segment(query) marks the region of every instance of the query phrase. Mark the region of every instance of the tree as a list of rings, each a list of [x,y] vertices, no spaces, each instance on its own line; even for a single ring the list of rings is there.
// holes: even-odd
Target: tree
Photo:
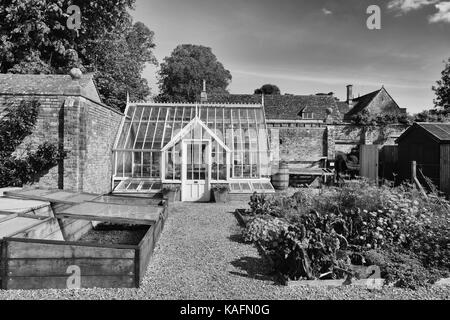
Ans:
[[[28,1],[16,0],[3,0],[0,6],[0,72],[43,74],[67,73],[71,67],[78,66],[85,72],[95,72],[95,80],[101,95],[111,106],[121,108],[127,90],[136,95],[134,99],[143,99],[149,92],[148,84],[141,77],[141,73],[146,63],[156,63],[151,50],[154,48],[153,33],[141,23],[133,24],[132,19],[127,10],[134,8],[135,0],[32,0]],[[65,10],[73,3],[81,8],[81,24],[78,38],[75,31],[67,28],[66,23],[69,17]],[[116,90],[114,82],[121,80],[117,86],[122,89]],[[115,57],[116,52],[119,56]]]
[[[270,84],[265,84],[260,88],[255,90],[254,93],[255,94],[276,95],[280,95],[281,93],[281,92],[278,86]]]
[[[160,94],[159,98],[164,101],[169,101],[192,102],[198,101],[202,88],[203,80],[207,81],[207,92],[222,93],[228,93],[226,89],[231,81],[232,77],[230,71],[226,70],[223,65],[212,52],[211,48],[197,45],[184,44],[176,47],[170,56],[165,58],[161,66],[159,73],[159,82]]]
[[[432,88],[436,95],[436,99],[434,101],[435,107],[439,108],[444,108],[446,112],[450,112],[450,57],[446,63],[445,61],[445,67],[441,74],[442,78],[437,82],[437,86],[433,86]]]
[[[98,69],[94,78],[102,100],[108,105],[117,106],[123,111],[125,106],[126,94],[129,93],[132,99],[141,100],[150,94],[150,89],[146,80],[141,76],[146,63],[150,62],[155,64],[157,63],[152,53],[154,47],[153,40],[153,33],[142,23],[138,22],[130,27],[127,33],[123,36],[113,35],[102,41],[90,44],[88,57],[91,62],[90,68]]]

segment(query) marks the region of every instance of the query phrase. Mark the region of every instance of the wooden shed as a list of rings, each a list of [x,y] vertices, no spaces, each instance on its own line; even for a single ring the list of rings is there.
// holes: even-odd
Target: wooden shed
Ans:
[[[411,179],[411,165],[412,161],[416,161],[419,181],[425,184],[422,174],[431,179],[436,187],[450,197],[450,123],[416,123],[406,130],[397,140],[398,146],[399,176],[401,180],[407,180]]]

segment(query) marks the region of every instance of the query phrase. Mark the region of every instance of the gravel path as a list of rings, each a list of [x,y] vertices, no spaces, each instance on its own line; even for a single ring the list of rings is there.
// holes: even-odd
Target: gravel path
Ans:
[[[204,299],[260,299],[264,300],[281,299],[450,299],[450,286],[416,291],[388,288],[378,291],[371,291],[360,288],[291,288],[275,285],[268,274],[268,267],[254,246],[243,243],[240,235],[241,231],[233,212],[235,208],[245,208],[245,202],[234,202],[225,204],[194,204],[178,203],[170,207],[170,215],[160,239],[141,289],[87,289],[71,291],[66,290],[12,291],[0,291],[0,299]]]

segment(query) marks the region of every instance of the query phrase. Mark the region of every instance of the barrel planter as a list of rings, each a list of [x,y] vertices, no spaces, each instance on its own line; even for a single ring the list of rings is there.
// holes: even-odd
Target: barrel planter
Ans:
[[[213,192],[214,196],[214,199],[216,203],[226,203],[228,200],[228,196],[229,192],[227,191],[218,191],[214,190]]]
[[[280,162],[278,173],[272,176],[272,184],[276,190],[286,190],[289,186],[289,167],[288,163],[282,162],[281,164]]]

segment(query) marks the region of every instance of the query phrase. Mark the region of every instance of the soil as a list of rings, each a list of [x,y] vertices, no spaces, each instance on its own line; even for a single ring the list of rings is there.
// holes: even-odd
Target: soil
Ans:
[[[141,226],[119,225],[103,224],[99,224],[93,229],[88,232],[79,239],[79,241],[84,242],[91,242],[101,244],[114,245],[112,244],[131,245],[138,245],[148,230],[148,226]]]

